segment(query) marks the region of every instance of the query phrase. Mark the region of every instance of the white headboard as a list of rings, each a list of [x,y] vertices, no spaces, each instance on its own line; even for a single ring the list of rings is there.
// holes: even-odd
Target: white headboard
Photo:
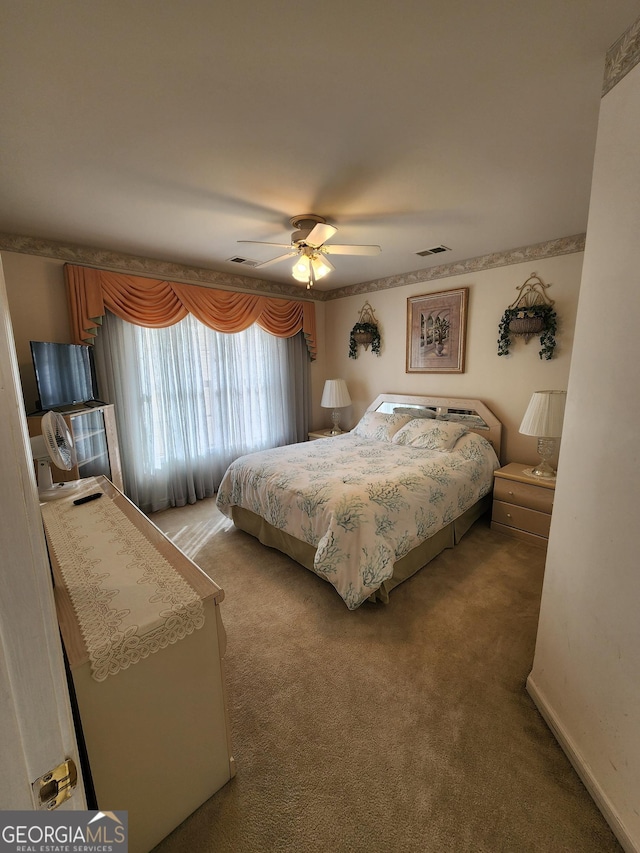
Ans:
[[[418,411],[422,410],[437,419],[459,422],[467,425],[469,430],[484,436],[492,445],[499,459],[500,458],[502,431],[502,424],[482,401],[476,399],[452,398],[391,394],[381,394],[368,406],[367,411],[377,411],[391,413],[398,408],[414,408]]]

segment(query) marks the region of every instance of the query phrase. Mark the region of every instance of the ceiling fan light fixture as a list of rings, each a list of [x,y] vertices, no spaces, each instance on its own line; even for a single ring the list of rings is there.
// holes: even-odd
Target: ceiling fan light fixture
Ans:
[[[289,250],[269,260],[256,264],[257,269],[267,267],[295,256],[296,258],[291,272],[294,279],[302,283],[306,283],[308,290],[318,281],[336,268],[325,255],[337,254],[362,255],[378,255],[381,250],[379,245],[359,245],[337,244],[325,245],[325,241],[332,237],[337,231],[336,227],[328,224],[323,217],[313,214],[305,214],[291,218],[290,223],[296,230],[292,233],[290,244],[248,240],[242,240],[237,242],[277,247]]]
[[[305,283],[321,279],[331,271],[331,267],[318,255],[301,254],[296,260],[292,269],[292,275],[298,281]]]
[[[321,256],[314,256],[311,261],[316,279],[322,278],[328,274],[331,270],[331,268],[324,260]]]
[[[292,269],[292,276],[298,281],[305,283],[309,281],[310,277],[310,258],[306,255],[300,255],[295,262]]]

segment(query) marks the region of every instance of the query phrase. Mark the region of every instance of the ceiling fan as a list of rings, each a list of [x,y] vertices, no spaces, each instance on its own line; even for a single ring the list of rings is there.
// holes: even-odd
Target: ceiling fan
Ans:
[[[290,224],[294,229],[290,243],[278,243],[243,240],[237,242],[272,246],[289,249],[288,251],[270,260],[258,264],[256,268],[266,267],[292,257],[297,256],[291,273],[295,279],[307,284],[307,289],[311,288],[316,281],[332,271],[334,267],[325,255],[331,254],[376,255],[382,250],[378,245],[348,245],[344,244],[324,245],[337,231],[337,228],[328,224],[323,217],[313,214],[304,214],[290,218]]]

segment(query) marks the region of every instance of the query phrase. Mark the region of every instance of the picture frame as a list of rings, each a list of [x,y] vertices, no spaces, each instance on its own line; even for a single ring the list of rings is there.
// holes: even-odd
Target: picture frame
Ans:
[[[463,373],[465,368],[466,326],[469,288],[459,288],[407,298],[407,340],[406,373]]]

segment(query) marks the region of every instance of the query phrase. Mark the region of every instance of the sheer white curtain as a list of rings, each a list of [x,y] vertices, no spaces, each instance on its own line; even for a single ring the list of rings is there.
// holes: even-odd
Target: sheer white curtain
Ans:
[[[108,312],[95,344],[96,363],[100,393],[115,404],[126,494],[146,512],[182,505],[214,494],[229,463],[245,453],[304,440],[308,424],[308,353],[302,334],[285,340],[271,335],[255,325],[241,333],[225,334],[211,330],[191,316],[173,326],[158,330],[132,325]]]

